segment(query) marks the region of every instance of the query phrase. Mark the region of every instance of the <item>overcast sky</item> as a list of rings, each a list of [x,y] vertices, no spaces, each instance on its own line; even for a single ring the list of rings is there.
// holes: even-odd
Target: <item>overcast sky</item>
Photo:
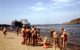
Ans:
[[[16,19],[19,20],[23,19],[27,19],[31,24],[59,24],[70,21],[70,20],[75,19],[80,17],[80,0],[0,0],[0,23],[3,24],[11,24],[12,21]]]

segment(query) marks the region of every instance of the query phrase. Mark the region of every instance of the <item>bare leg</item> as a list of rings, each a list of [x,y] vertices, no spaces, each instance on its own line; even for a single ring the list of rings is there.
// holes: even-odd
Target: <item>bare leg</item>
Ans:
[[[23,44],[25,44],[25,37],[23,37],[22,45]]]
[[[6,37],[7,33],[5,31],[4,34],[4,39]]]

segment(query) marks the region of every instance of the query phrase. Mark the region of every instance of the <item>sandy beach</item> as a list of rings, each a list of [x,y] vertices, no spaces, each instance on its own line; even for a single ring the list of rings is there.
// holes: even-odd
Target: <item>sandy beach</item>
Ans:
[[[8,32],[6,37],[5,40],[3,34],[0,30],[0,50],[55,50],[55,48],[51,47],[53,48],[46,48],[48,49],[44,48],[42,47],[44,46],[31,46],[23,45],[21,44],[22,40],[22,39],[21,35],[17,36],[16,33],[10,32]],[[56,50],[61,50],[58,48],[56,48]]]

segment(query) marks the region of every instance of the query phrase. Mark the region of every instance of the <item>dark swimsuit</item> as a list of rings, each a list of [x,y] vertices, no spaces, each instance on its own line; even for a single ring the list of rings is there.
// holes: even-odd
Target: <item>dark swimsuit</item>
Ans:
[[[65,34],[64,37],[64,41],[67,42],[67,34]]]
[[[26,32],[26,36],[29,37],[31,37],[31,35],[30,31],[28,32]]]
[[[37,34],[34,34],[33,37],[35,39],[37,39]]]
[[[23,33],[23,37],[26,37],[26,33],[24,29]]]

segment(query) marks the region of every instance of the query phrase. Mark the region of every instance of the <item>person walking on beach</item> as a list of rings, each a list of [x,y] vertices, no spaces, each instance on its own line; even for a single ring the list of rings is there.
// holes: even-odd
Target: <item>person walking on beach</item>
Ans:
[[[62,48],[63,50],[66,49],[67,41],[67,33],[63,27],[62,30],[61,34],[62,44]]]
[[[59,40],[58,35],[56,31],[54,31],[53,34],[54,45],[55,49],[56,50],[56,47],[60,47],[59,44]]]
[[[4,35],[4,39],[6,37],[7,33],[7,28],[3,28],[3,31],[2,31]]]

